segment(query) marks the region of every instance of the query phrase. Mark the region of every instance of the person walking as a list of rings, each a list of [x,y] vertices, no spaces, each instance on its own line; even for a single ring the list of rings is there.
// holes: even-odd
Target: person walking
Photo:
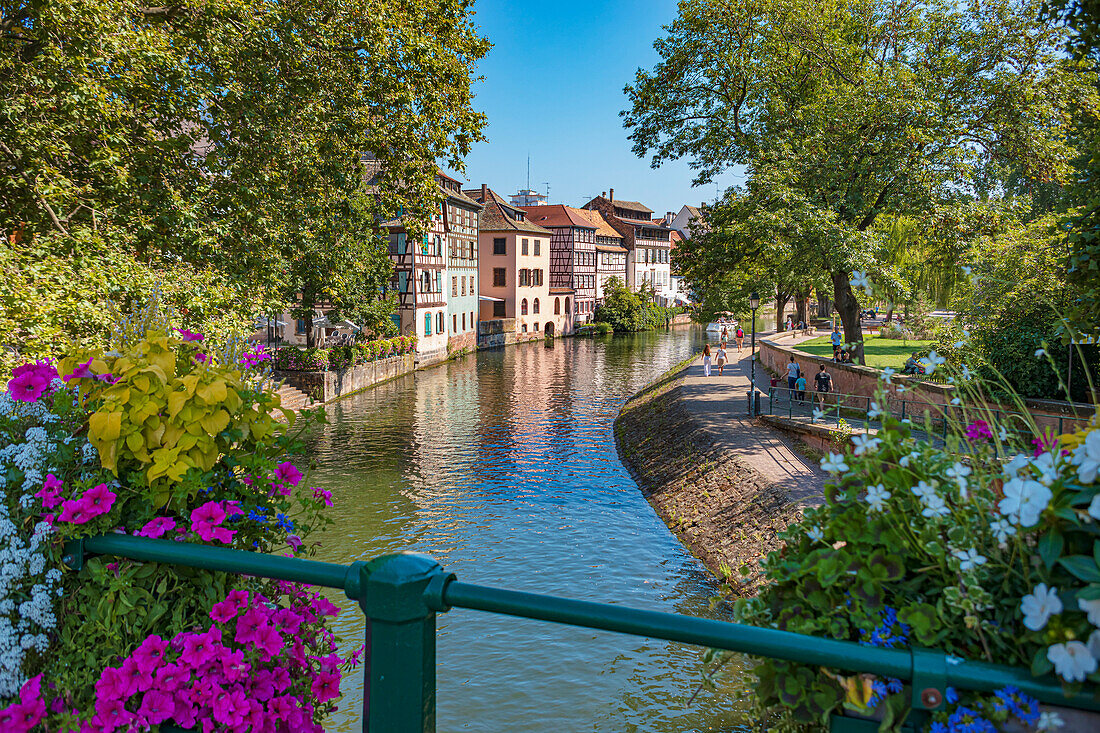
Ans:
[[[742,351],[743,344],[744,338],[744,331],[739,325],[736,330],[735,335],[737,346],[738,352]]]
[[[711,353],[709,344],[705,344],[702,354],[702,359],[704,374],[705,378],[711,376]]]
[[[833,347],[834,357],[834,361],[838,361],[840,353],[841,345],[843,342],[843,338],[838,325],[834,325],[833,333],[831,334],[830,339]]]
[[[795,390],[797,380],[800,374],[800,368],[793,355],[792,355],[787,366],[788,373],[787,377],[788,389],[792,395]]]
[[[801,373],[796,382],[797,398],[800,404],[804,404],[806,397],[807,380]]]
[[[725,343],[722,343],[716,353],[716,361],[718,368],[719,376],[722,376],[725,364],[727,363],[727,354],[725,346]]]
[[[822,363],[818,372],[815,376],[815,385],[821,409],[824,409],[826,395],[831,391],[832,383],[831,375],[826,370],[826,366]]]

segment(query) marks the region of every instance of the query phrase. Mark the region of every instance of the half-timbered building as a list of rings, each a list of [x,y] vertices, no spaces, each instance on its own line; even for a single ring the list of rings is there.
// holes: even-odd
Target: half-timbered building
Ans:
[[[463,193],[460,182],[442,173],[437,178],[445,195],[443,201],[444,227],[446,234],[445,254],[448,261],[444,282],[448,313],[448,348],[451,353],[461,349],[475,350],[477,345],[478,281],[478,218],[482,206]]]
[[[614,199],[614,189],[610,189],[609,195],[602,194],[585,204],[584,208],[599,211],[607,222],[623,236],[623,245],[627,250],[627,284],[634,289],[651,286],[660,302],[671,301],[670,240],[672,229],[660,220],[652,220],[653,211],[640,202]]]
[[[583,210],[559,204],[523,207],[528,220],[551,231],[550,250],[550,289],[559,291],[573,290],[572,314],[576,323],[585,323],[592,320],[596,300],[597,278],[596,225],[584,214]]]
[[[603,217],[598,210],[583,209],[579,210],[596,226],[596,253],[597,257],[596,278],[596,304],[600,305],[605,297],[605,289],[609,280],[616,278],[624,284],[628,283],[627,272],[627,260],[628,250],[622,246],[623,238]]]

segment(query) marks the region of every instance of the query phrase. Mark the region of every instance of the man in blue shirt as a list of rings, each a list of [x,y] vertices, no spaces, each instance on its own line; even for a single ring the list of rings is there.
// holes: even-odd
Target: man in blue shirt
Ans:
[[[834,329],[830,338],[834,352],[834,361],[836,361],[839,357],[841,346],[843,342],[843,338],[838,325],[834,325]]]

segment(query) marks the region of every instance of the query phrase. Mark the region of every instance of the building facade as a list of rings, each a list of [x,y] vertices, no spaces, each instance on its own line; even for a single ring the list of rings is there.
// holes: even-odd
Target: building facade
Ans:
[[[690,239],[692,235],[693,229],[699,227],[702,222],[700,208],[688,205],[683,205],[679,212],[672,216],[669,225],[674,229],[678,231],[684,239]]]
[[[609,195],[601,195],[588,202],[584,208],[600,212],[603,217],[623,238],[623,245],[627,250],[627,284],[634,290],[651,286],[659,303],[669,304],[672,298],[670,262],[670,241],[672,229],[659,220],[652,220],[653,211],[640,202],[614,199],[614,189],[610,189]]]
[[[572,313],[575,323],[582,324],[592,320],[596,300],[597,278],[596,226],[585,214],[583,210],[559,204],[524,207],[529,221],[551,231],[550,254],[550,288],[562,293],[566,290],[573,290]]]
[[[580,210],[596,227],[596,254],[597,258],[596,275],[596,304],[599,305],[605,297],[605,288],[610,278],[618,278],[622,283],[627,284],[627,260],[628,250],[622,246],[623,236],[613,229],[597,210],[582,209]]]
[[[512,321],[517,340],[538,338],[544,335],[560,335],[567,332],[564,314],[555,315],[552,310],[549,280],[551,231],[528,221],[524,210],[509,203],[484,184],[480,189],[467,189],[464,194],[483,206],[479,220],[479,275],[480,321]]]
[[[479,305],[478,295],[479,279],[478,263],[479,255],[478,222],[481,205],[463,193],[460,182],[442,173],[438,177],[440,186],[445,195],[443,202],[444,226],[446,234],[445,253],[447,264],[444,280],[444,288],[447,300],[447,343],[448,353],[462,349],[475,350],[477,345],[477,324]]]
[[[409,232],[405,216],[383,223],[389,239],[389,253],[395,269],[391,285],[398,295],[398,308],[395,318],[401,334],[418,336],[417,363],[432,363],[446,358],[448,345],[447,298],[444,291],[446,230],[443,217],[444,203],[440,201],[437,211],[433,214],[427,233],[418,238]]]

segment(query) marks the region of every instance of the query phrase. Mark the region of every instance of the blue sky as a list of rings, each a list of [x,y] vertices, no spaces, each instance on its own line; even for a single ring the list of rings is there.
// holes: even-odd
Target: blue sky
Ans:
[[[661,26],[676,18],[676,4],[673,0],[518,2],[480,0],[474,4],[475,23],[494,46],[477,68],[484,81],[475,85],[475,107],[488,115],[487,142],[478,144],[468,157],[466,174],[457,176],[476,186],[484,182],[502,194],[511,194],[526,184],[529,153],[531,187],[545,194],[548,181],[551,202],[578,206],[613,187],[617,198],[641,201],[659,214],[716,198],[716,185],[692,188],[692,173],[685,161],[672,161],[655,170],[634,155],[618,112],[628,105],[622,88],[633,80],[637,67],[651,68],[658,58],[651,44],[661,33]],[[722,189],[743,179],[732,172],[719,179]]]

